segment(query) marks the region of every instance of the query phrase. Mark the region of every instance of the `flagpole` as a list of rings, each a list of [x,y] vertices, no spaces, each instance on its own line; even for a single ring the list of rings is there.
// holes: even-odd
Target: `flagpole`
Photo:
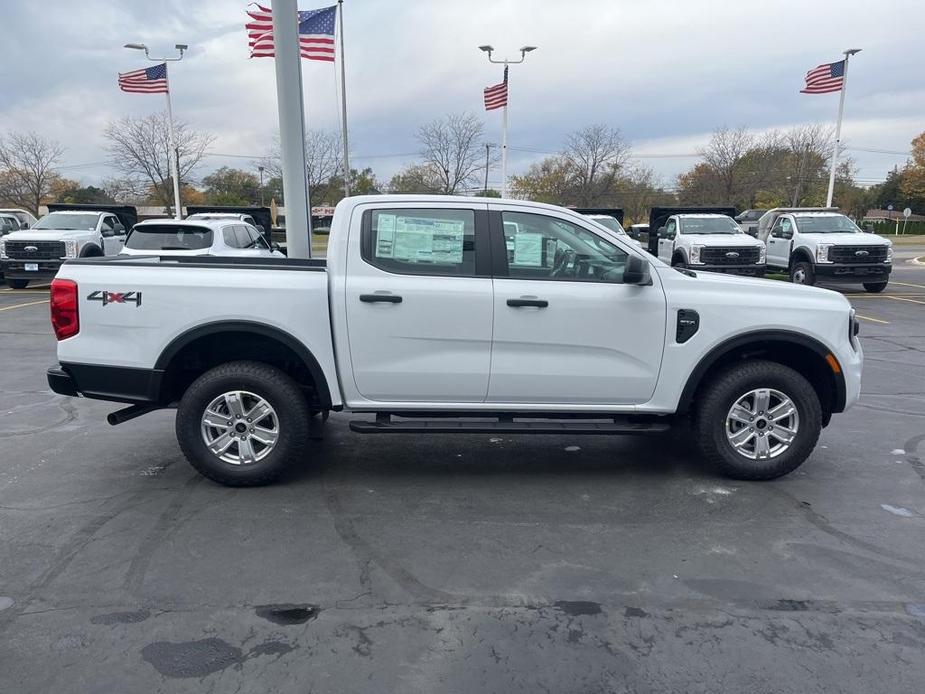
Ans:
[[[168,76],[168,85],[165,93],[168,119],[169,139],[169,151],[168,155],[169,161],[169,166],[173,180],[173,185],[175,209],[175,220],[182,220],[182,214],[179,179],[179,167],[177,146],[171,104],[169,82]]]
[[[341,82],[341,99],[343,163],[344,189],[345,197],[350,197],[350,184],[349,179],[350,171],[348,153],[349,154],[347,124],[346,89],[345,74],[344,30],[343,7],[343,0],[338,0],[339,38],[339,44],[340,48],[339,55]]]
[[[840,137],[847,84],[849,56],[859,53],[861,49],[850,49],[844,52],[845,57],[844,62],[843,78],[839,101],[835,138],[833,149],[831,166],[827,194],[826,207],[832,207],[836,172],[838,161],[840,145]]]

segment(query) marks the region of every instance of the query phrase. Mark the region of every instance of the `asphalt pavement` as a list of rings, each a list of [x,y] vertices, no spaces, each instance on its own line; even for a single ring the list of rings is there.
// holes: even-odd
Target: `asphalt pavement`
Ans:
[[[305,452],[305,465],[273,487],[229,490],[199,477],[182,458],[173,433],[173,412],[158,412],[114,428],[103,421],[113,404],[57,397],[47,389],[44,372],[56,359],[45,288],[0,293],[0,692],[140,692],[794,692],[921,692],[925,676],[925,267],[910,263],[925,247],[899,246],[892,283],[882,295],[844,288],[861,316],[865,366],[862,401],[824,430],[817,450],[797,472],[775,482],[747,483],[722,479],[698,462],[682,432],[658,438],[359,435],[348,432],[348,414],[330,418],[324,440]]]

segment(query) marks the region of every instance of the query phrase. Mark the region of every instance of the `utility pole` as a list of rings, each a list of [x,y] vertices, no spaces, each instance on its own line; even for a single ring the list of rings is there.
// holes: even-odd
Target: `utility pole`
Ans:
[[[286,227],[287,255],[291,258],[311,258],[311,233],[309,207],[309,197],[304,146],[304,120],[300,49],[298,34],[298,14],[296,0],[272,0],[272,12],[275,53],[275,65],[282,165],[283,193],[286,205]]]
[[[485,143],[486,153],[485,177],[484,182],[484,196],[487,197],[488,195],[488,179],[489,171],[490,155],[490,151],[491,143]]]
[[[260,205],[261,207],[265,206],[264,199],[264,174],[265,168],[262,164],[258,166],[259,176],[259,191]]]

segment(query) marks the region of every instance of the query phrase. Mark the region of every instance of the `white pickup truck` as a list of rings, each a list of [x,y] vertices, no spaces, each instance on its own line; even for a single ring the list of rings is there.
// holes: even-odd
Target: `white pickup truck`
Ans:
[[[177,406],[176,433],[185,457],[204,475],[228,485],[256,485],[272,480],[288,465],[311,458],[308,430],[333,410],[372,414],[350,422],[361,433],[657,434],[690,414],[698,448],[725,473],[741,479],[770,479],[795,469],[811,454],[823,425],[858,399],[863,358],[853,311],[845,298],[831,291],[672,268],[641,250],[632,241],[563,208],[525,201],[397,195],[348,197],[336,207],[326,260],[150,257],[92,258],[67,261],[52,284],[51,310],[60,363],[47,372],[54,392],[129,404],[108,417],[114,425],[154,409]]]
[[[664,226],[658,229],[658,258],[676,267],[763,277],[765,273],[766,249],[764,242],[744,233],[732,217],[722,214],[698,213],[684,213],[668,216]]]
[[[758,238],[767,243],[767,266],[788,273],[795,284],[814,285],[817,280],[842,283],[861,283],[867,292],[880,293],[887,287],[892,268],[893,252],[892,244],[888,239],[864,232],[849,218],[834,208],[775,208],[765,213],[758,222]]]

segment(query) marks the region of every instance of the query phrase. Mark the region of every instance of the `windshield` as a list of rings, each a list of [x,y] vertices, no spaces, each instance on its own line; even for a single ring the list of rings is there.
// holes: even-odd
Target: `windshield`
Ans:
[[[204,227],[196,226],[161,225],[145,225],[135,227],[127,238],[125,246],[130,249],[155,251],[164,250],[197,250],[211,248],[213,235],[212,230]]]
[[[684,218],[680,219],[680,233],[685,234],[738,234],[743,233],[736,223],[730,217],[720,217]]]
[[[823,216],[799,216],[795,218],[800,233],[862,233],[859,227],[847,217],[843,215],[827,215]]]
[[[34,225],[33,229],[60,230],[76,230],[80,229],[95,230],[100,216],[100,213],[71,213],[51,213],[42,218]]]
[[[592,220],[612,231],[619,234],[625,234],[624,230],[616,218],[608,216],[599,216],[597,217],[591,217]]]

